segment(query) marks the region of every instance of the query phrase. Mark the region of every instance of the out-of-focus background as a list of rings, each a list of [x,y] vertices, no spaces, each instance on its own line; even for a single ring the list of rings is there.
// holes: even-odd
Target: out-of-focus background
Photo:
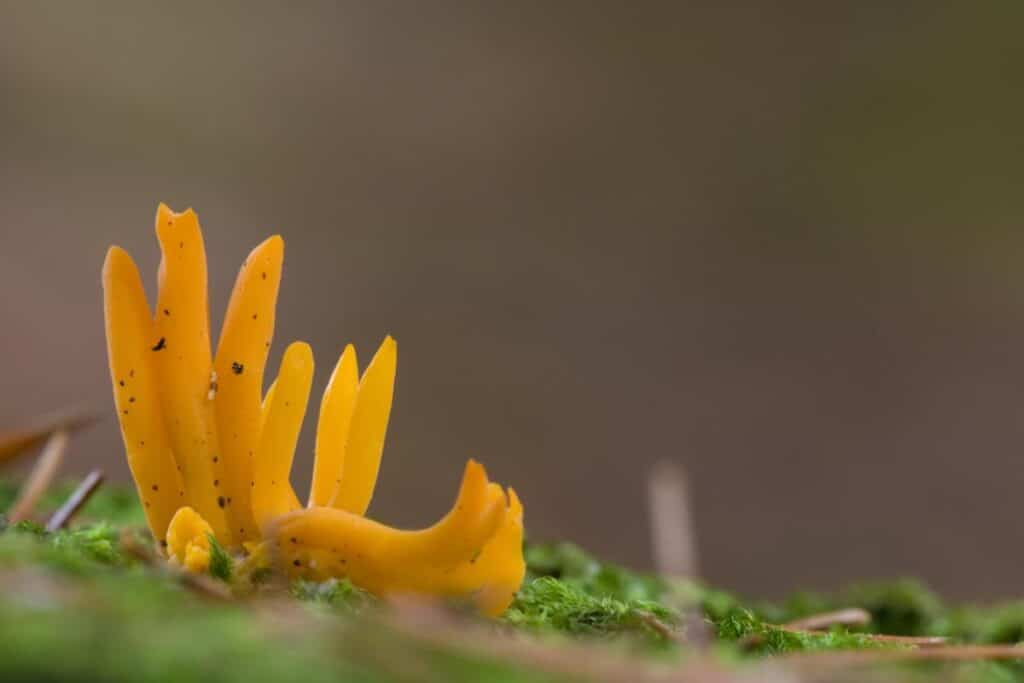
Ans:
[[[355,342],[365,362],[386,332],[395,335],[401,348],[396,401],[373,514],[389,522],[422,525],[448,506],[465,458],[474,456],[524,497],[531,536],[572,539],[610,559],[650,566],[645,482],[651,463],[668,457],[686,465],[691,481],[703,573],[710,581],[757,595],[836,586],[853,579],[913,574],[952,596],[980,598],[1020,594],[1024,553],[1024,163],[1024,3],[996,2],[826,3],[611,2],[173,3],[158,9],[131,3],[3,3],[0,26],[0,426],[70,406],[95,407],[107,419],[73,445],[72,472],[100,464],[118,479],[128,476],[113,415],[103,338],[99,270],[108,244],[126,246],[153,282],[159,255],[151,227],[158,202],[197,209],[207,237],[215,331],[239,265],[251,246],[275,231],[287,239],[286,260],[272,370],[288,340],[308,339],[320,359],[313,403],[345,342]],[[304,493],[311,461],[310,418],[294,483]]]

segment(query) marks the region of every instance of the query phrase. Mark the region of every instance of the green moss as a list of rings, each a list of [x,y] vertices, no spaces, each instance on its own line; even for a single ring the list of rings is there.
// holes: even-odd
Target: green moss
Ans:
[[[968,642],[987,644],[1012,644],[1024,641],[1024,602],[1015,601],[984,607],[962,607],[952,610],[945,619],[946,633]]]
[[[309,603],[326,606],[342,612],[355,613],[362,611],[366,607],[377,602],[371,594],[353,585],[348,579],[331,579],[321,582],[299,579],[292,582],[290,586],[290,594],[297,599]]]
[[[505,621],[515,626],[544,630],[552,630],[577,635],[598,635],[607,636],[629,631],[648,633],[658,639],[664,636],[652,627],[651,618],[670,626],[678,623],[678,615],[663,605],[650,600],[636,599],[621,599],[610,594],[598,595],[588,592],[570,582],[549,577],[539,577],[524,585],[504,617]]]
[[[379,624],[357,624],[339,615],[338,622],[311,622],[294,631],[286,628],[270,615],[253,611],[244,603],[206,600],[160,573],[121,555],[117,536],[108,525],[52,534],[0,533],[0,681],[186,681],[269,683],[300,679],[312,683],[344,680],[388,683],[409,680],[408,668],[423,672],[428,679],[461,682],[481,680],[536,682],[549,680],[516,664],[434,647],[393,632]],[[303,594],[334,605],[363,593],[346,582],[328,582]]]
[[[37,536],[43,536],[47,534],[45,527],[37,522],[30,520],[23,520],[10,527],[12,532],[29,534]]]
[[[0,680],[141,681],[194,680],[255,683],[300,679],[307,681],[483,680],[536,682],[548,678],[528,668],[466,652],[456,644],[444,645],[390,629],[377,617],[382,603],[345,580],[291,582],[287,592],[316,612],[297,632],[242,601],[205,600],[157,567],[149,567],[121,549],[121,539],[137,531],[142,518],[133,494],[108,486],[99,491],[72,529],[50,534],[34,522],[0,527]],[[834,594],[801,593],[779,603],[754,605],[728,592],[690,580],[669,580],[604,563],[570,543],[527,545],[528,579],[502,620],[505,627],[534,634],[553,634],[640,646],[643,652],[675,652],[682,613],[703,616],[719,640],[714,652],[730,660],[801,651],[877,648],[866,632],[912,635],[943,635],[965,643],[1015,643],[1024,638],[1024,602],[951,608],[919,582],[899,581],[856,585]],[[868,609],[873,619],[860,633],[839,629],[819,633],[791,632],[777,625],[813,613],[854,606]],[[954,680],[990,683],[1024,680],[1017,664],[978,663],[965,666],[944,666],[940,672]],[[231,555],[212,542],[210,574],[230,584],[245,582]],[[928,663],[899,668],[901,680],[927,679],[941,670]],[[255,590],[273,595],[280,583],[270,581]],[[47,497],[47,506],[61,503],[64,491]],[[0,505],[10,490],[0,483]],[[249,575],[250,583],[262,584],[262,576]],[[107,522],[92,516],[109,513]]]
[[[49,541],[54,548],[68,555],[80,554],[88,558],[104,564],[115,565],[123,564],[127,562],[119,547],[119,532],[113,527],[105,523],[101,523],[92,526],[77,528],[73,530],[57,532],[49,537]]]
[[[800,632],[790,631],[764,621],[754,615],[752,611],[744,609],[735,609],[716,623],[716,631],[719,638],[728,642],[742,642],[750,651],[774,654],[802,651],[861,649],[874,649],[888,647],[871,640],[866,634],[852,633],[844,629],[819,632]]]
[[[620,601],[659,601],[664,597],[668,588],[668,583],[656,576],[635,572],[599,561],[572,543],[526,545],[525,552],[527,567],[527,586],[534,579],[544,577],[556,579],[588,595],[614,598]]]
[[[227,583],[231,582],[233,574],[234,561],[230,554],[223,548],[212,534],[208,534],[210,546],[210,553],[209,574],[213,577]]]
[[[891,581],[855,584],[833,595],[828,595],[804,592],[797,593],[779,604],[761,604],[755,610],[761,617],[774,622],[784,622],[814,614],[847,607],[859,607],[869,612],[872,618],[867,630],[888,634],[912,636],[933,635],[947,630],[948,610],[934,593],[918,581],[903,579]]]

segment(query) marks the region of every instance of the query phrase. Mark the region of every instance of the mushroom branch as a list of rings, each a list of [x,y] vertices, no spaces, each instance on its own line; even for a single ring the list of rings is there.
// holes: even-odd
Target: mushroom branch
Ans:
[[[298,578],[345,578],[376,594],[406,593],[471,600],[481,612],[497,616],[507,608],[524,577],[522,506],[515,492],[490,482],[482,465],[469,460],[453,509],[435,525],[418,531],[397,530],[364,517],[376,485],[391,410],[397,364],[397,343],[388,335],[360,376],[356,349],[345,346],[320,402],[309,503],[303,507],[289,482],[293,458],[309,399],[314,370],[314,355],[309,345],[298,341],[286,347],[276,378],[264,395],[264,374],[272,339],[284,250],[283,239],[273,235],[249,253],[238,274],[215,353],[211,353],[205,248],[198,220],[192,209],[176,214],[161,203],[156,216],[156,231],[162,254],[155,311],[149,308],[137,267],[125,250],[111,246],[102,271],[110,373],[126,455],[152,534],[172,560],[189,571],[202,572],[210,565],[210,539],[233,551],[270,558],[279,571]]]

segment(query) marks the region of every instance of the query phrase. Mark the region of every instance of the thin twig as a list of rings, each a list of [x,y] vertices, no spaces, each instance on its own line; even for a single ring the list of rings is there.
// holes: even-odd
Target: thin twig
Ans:
[[[701,651],[709,649],[715,638],[711,625],[708,622],[700,609],[693,609],[683,615],[683,635],[682,640],[687,644]]]
[[[662,621],[652,613],[644,610],[638,610],[635,613],[640,621],[646,626],[657,633],[666,640],[676,640],[678,637],[678,632],[670,625]]]
[[[655,463],[648,478],[648,498],[654,560],[656,571],[663,576],[682,577],[698,577],[698,556],[692,518],[688,483],[685,469],[676,462],[663,460]]]
[[[946,646],[948,642],[947,638],[939,636],[902,636],[864,633],[859,635],[870,641],[895,645],[902,645],[917,649],[931,649]],[[741,647],[748,648],[761,644],[764,640],[764,636],[760,634],[752,634],[741,638],[738,642]],[[803,628],[794,628],[788,625],[773,625],[774,627],[790,633],[801,634],[812,634],[816,630]]]
[[[648,477],[649,518],[652,542],[652,550],[656,571],[665,577],[695,579],[698,575],[698,555],[696,535],[692,519],[692,507],[687,475],[684,468],[675,461],[661,460],[653,466]],[[673,639],[685,642],[699,649],[707,648],[712,639],[702,613],[681,599],[681,591],[670,588],[666,600],[668,606],[678,612],[685,627],[672,633]]]
[[[167,571],[178,579],[180,583],[204,597],[225,602],[232,601],[233,597],[230,590],[224,583],[205,574],[198,574],[168,566]]]
[[[149,566],[156,566],[159,559],[161,559],[150,547],[140,542],[134,533],[127,529],[122,529],[119,538],[119,547],[122,552],[134,558],[143,564]]]
[[[920,649],[886,651],[882,659],[951,661],[962,660],[993,659],[1024,659],[1024,647],[1017,645],[948,645],[941,647],[931,647]],[[864,654],[873,654],[869,651],[860,651]]]
[[[50,518],[46,526],[46,530],[52,533],[65,527],[70,521],[87,502],[103,482],[104,476],[102,470],[96,469],[89,473],[61,506]]]
[[[783,624],[783,628],[790,630],[825,630],[837,625],[846,626],[863,626],[870,622],[872,616],[866,610],[859,608],[846,608],[839,610],[815,614]]]
[[[98,419],[96,414],[79,411],[74,412],[70,411],[45,417],[24,428],[9,430],[0,433],[0,463],[7,461],[30,450],[34,447],[42,443],[56,431],[61,430],[72,434],[94,424]]]
[[[1024,659],[1024,648],[1020,645],[947,645],[921,648],[870,650],[848,650],[840,652],[797,652],[779,656],[777,660],[799,671],[815,671],[832,670],[904,661],[960,661]]]
[[[949,639],[939,636],[901,636],[881,634],[862,634],[867,638],[877,642],[907,645],[922,648],[933,648],[947,645]]]
[[[12,506],[8,514],[8,518],[11,523],[16,523],[28,518],[34,509],[38,501],[50,486],[62,462],[69,440],[68,431],[58,430],[50,438],[37,460],[36,464],[22,488],[16,501]]]

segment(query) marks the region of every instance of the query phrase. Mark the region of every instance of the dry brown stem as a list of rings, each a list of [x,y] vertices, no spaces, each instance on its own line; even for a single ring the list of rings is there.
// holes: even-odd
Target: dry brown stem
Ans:
[[[870,622],[872,616],[867,611],[860,608],[847,608],[838,610],[816,614],[788,622],[782,626],[788,630],[825,630],[837,625],[844,626],[862,626]]]
[[[53,513],[46,525],[46,530],[52,533],[65,527],[70,521],[87,502],[103,482],[104,476],[101,470],[91,470],[58,510]]]
[[[684,577],[698,577],[698,557],[695,533],[693,527],[688,481],[684,468],[675,461],[663,460],[655,464],[648,477],[648,496],[652,545],[656,571],[663,576]]]
[[[63,460],[70,437],[68,432],[62,429],[54,432],[45,446],[27,480],[20,490],[18,497],[7,515],[11,524],[26,520],[32,513],[38,501],[50,486]]]
[[[79,411],[56,414],[42,418],[23,428],[13,429],[0,432],[0,464],[27,452],[45,441],[56,431],[61,430],[71,434],[90,426],[98,420],[97,416],[92,413]]]

